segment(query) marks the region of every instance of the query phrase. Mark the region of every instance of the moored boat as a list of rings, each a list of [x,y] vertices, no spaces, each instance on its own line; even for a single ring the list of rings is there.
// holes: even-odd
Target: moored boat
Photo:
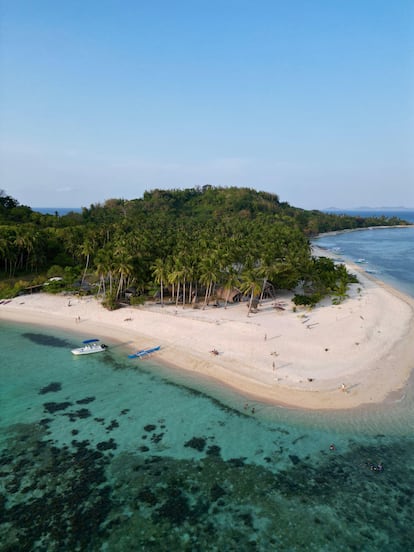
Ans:
[[[82,342],[84,346],[71,350],[72,354],[77,355],[83,355],[96,353],[105,351],[107,349],[107,345],[99,343],[99,339],[89,339]]]

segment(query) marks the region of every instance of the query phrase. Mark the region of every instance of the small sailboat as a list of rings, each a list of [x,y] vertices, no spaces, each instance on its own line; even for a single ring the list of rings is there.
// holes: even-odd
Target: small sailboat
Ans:
[[[83,355],[96,353],[105,351],[107,349],[107,345],[99,343],[100,339],[90,339],[82,341],[83,346],[72,350],[72,354],[77,355]]]
[[[156,347],[149,348],[140,350],[132,354],[128,355],[128,358],[142,358],[155,352],[159,350],[160,350],[160,346],[156,346]]]

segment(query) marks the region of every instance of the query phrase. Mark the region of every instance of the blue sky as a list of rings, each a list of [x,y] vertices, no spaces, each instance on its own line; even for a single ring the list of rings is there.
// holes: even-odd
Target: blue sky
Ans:
[[[410,0],[246,0],[141,1],[89,0],[45,1],[0,0],[0,188],[23,204],[33,206],[80,207],[114,198],[140,198],[146,189],[203,186],[245,186],[278,194],[281,200],[303,208],[375,206],[414,206],[414,2]]]

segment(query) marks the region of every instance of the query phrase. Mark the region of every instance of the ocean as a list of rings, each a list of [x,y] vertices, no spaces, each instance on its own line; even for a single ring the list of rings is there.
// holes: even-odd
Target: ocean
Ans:
[[[340,209],[330,210],[324,210],[324,212],[335,214],[343,214],[347,215],[367,218],[370,217],[395,217],[399,218],[408,222],[414,223],[414,209],[406,209],[408,208],[400,209],[397,208],[393,209],[389,209],[381,210],[373,209],[339,210]]]
[[[350,411],[304,411],[248,401],[209,380],[202,381],[187,374],[157,365],[155,356],[150,362],[127,358],[127,350],[122,344],[98,355],[75,357],[69,352],[84,336],[0,322],[0,452],[1,456],[0,551],[235,551],[318,551],[405,551],[412,548],[414,535],[414,377],[402,391],[394,393],[382,405],[369,405]],[[356,261],[365,258],[360,267],[376,270],[379,278],[390,278],[398,288],[411,292],[414,228],[367,230],[319,238],[318,244]],[[373,469],[382,464],[383,471]]]
[[[342,232],[323,235],[314,241],[315,244],[337,255],[339,259],[342,257],[357,263],[367,272],[408,294],[414,296],[414,226],[412,227],[396,227],[367,229],[347,232]],[[406,211],[405,220],[414,224],[414,211]]]
[[[38,212],[42,214],[48,214],[55,215],[56,213],[60,216],[63,216],[71,212],[77,213],[81,213],[82,212],[82,208],[75,207],[71,208],[67,207],[68,208],[58,207],[32,207],[33,211]]]

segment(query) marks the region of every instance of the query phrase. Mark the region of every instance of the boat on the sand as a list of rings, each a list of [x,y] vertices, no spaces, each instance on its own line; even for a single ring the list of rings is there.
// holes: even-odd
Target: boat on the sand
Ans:
[[[156,347],[149,348],[140,350],[132,354],[128,355],[128,358],[142,358],[155,352],[159,350],[160,350],[160,346],[156,346]]]

